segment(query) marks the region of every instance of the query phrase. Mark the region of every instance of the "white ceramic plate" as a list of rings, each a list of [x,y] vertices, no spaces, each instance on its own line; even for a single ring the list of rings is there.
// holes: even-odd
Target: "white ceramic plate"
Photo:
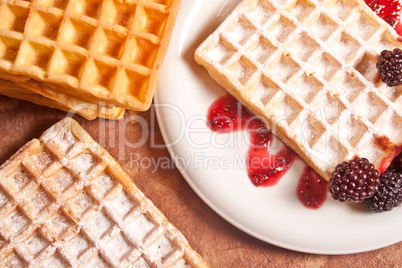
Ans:
[[[206,116],[208,108],[217,98],[226,93],[209,76],[205,70],[194,62],[193,55],[196,48],[224,19],[240,0],[184,0],[181,7],[171,40],[169,49],[159,76],[155,98],[156,111],[161,131],[175,164],[196,193],[213,209],[230,223],[247,233],[266,242],[285,248],[304,252],[326,254],[340,254],[361,252],[375,249],[402,241],[402,208],[399,207],[388,213],[368,213],[364,208],[336,202],[329,195],[323,206],[317,210],[306,209],[298,200],[296,194],[296,185],[304,166],[302,162],[295,162],[290,170],[275,186],[268,188],[257,188],[250,183],[245,166],[245,155],[248,149],[248,133],[244,131],[228,134],[219,134],[211,132],[206,125]]]

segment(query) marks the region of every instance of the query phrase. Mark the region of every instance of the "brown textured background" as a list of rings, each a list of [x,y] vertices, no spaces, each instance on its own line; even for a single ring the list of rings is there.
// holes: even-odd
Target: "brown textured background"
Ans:
[[[171,161],[168,152],[165,148],[155,149],[151,144],[163,145],[162,137],[156,122],[152,125],[152,109],[146,112],[139,113],[129,112],[123,120],[116,122],[101,120],[88,121],[78,116],[74,117],[94,138],[114,156],[137,185],[187,238],[193,248],[199,252],[209,262],[212,267],[361,267],[402,267],[402,242],[385,248],[358,254],[333,256],[306,254],[282,249],[258,240],[246,234],[229,224],[212,210],[196,195],[173,165],[163,167],[156,170],[152,168],[143,168],[130,161],[130,156],[135,158],[138,156]],[[49,127],[64,117],[67,113],[44,107],[38,106],[28,102],[16,100],[0,96],[0,164],[4,162],[30,139],[38,137]],[[144,129],[144,125],[149,131],[149,137],[155,138],[146,140],[145,144],[137,148],[127,148],[121,141],[126,141],[129,145],[141,140]]]

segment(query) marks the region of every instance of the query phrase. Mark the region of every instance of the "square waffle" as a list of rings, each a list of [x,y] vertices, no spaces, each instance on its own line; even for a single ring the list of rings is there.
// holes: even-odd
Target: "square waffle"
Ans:
[[[211,76],[215,80],[253,112],[262,117],[269,128],[295,151],[324,178],[328,179],[336,164],[351,159],[356,155],[368,158],[380,172],[386,168],[389,158],[402,146],[402,87],[388,87],[377,79],[376,60],[380,52],[385,49],[391,50],[402,45],[397,40],[398,36],[390,26],[374,14],[363,1],[351,0],[244,0],[225,20],[195,51],[195,61],[205,67]]]
[[[134,110],[146,110],[151,104],[158,71],[163,61],[180,3],[179,0],[160,1],[74,0],[51,1],[35,0],[30,1],[0,0],[0,71],[13,75],[27,77],[55,90],[94,103],[101,101],[121,107]],[[42,87],[36,87],[39,92]]]
[[[84,131],[80,125],[70,118],[65,118],[45,132],[39,139],[32,140],[19,150],[13,157],[0,167],[0,262],[7,267],[102,267],[204,267],[208,266],[201,256],[192,249],[185,238],[140,191],[112,157]]]

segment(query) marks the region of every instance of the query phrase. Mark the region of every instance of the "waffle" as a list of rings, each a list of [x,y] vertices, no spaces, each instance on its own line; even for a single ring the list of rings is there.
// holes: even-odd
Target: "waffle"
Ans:
[[[0,79],[0,94],[15,98],[24,100],[29,101],[36,104],[58,109],[69,112],[75,112],[87,119],[90,120],[94,119],[98,117],[110,119],[120,119],[124,114],[124,109],[115,107],[110,108],[106,107],[100,108],[98,105],[77,100],[73,98],[73,99],[64,103],[68,104],[70,106],[65,106],[56,100],[50,99],[42,95],[36,93],[26,88],[21,84],[10,81],[4,79]]]
[[[195,61],[205,67],[213,79],[239,100],[255,114],[262,117],[269,128],[295,151],[324,178],[328,179],[336,164],[352,158],[357,155],[367,158],[382,171],[390,160],[386,158],[399,150],[402,143],[402,87],[388,87],[377,79],[376,60],[380,52],[384,49],[402,48],[397,36],[390,26],[375,15],[363,1],[349,0],[313,1],[303,0],[286,1],[280,0],[244,0],[197,49],[195,53]]]
[[[208,266],[201,256],[192,249],[185,238],[140,191],[123,171],[116,161],[85,132],[78,123],[69,118],[65,118],[45,132],[39,139],[32,140],[17,152],[13,157],[0,167],[0,262],[7,267],[174,267],[204,267]]]
[[[0,0],[0,70],[12,76],[23,76],[37,81],[45,86],[96,104],[101,100],[117,106],[134,110],[146,110],[151,104],[158,71],[168,46],[170,36],[180,3],[180,0],[164,1],[153,1],[77,0],[44,1],[40,0],[25,1],[17,0]]]

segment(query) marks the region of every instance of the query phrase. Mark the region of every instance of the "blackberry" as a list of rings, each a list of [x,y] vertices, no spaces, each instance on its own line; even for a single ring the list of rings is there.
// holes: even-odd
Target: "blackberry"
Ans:
[[[395,48],[393,51],[383,50],[380,54],[378,58],[376,66],[380,77],[383,82],[389,86],[396,86],[402,84],[402,52],[399,48]]]
[[[394,169],[388,169],[381,175],[380,179],[379,190],[371,197],[366,199],[363,204],[366,208],[374,212],[378,212],[389,211],[402,203],[402,173]]]
[[[402,153],[400,153],[392,162],[390,166],[390,168],[393,168],[400,172],[402,172]]]
[[[378,189],[378,186],[380,182],[379,177],[379,173],[371,163],[365,158],[357,157],[347,162],[345,161],[336,166],[331,178],[329,180],[330,185],[329,187],[329,191],[334,199],[342,202],[346,201],[350,203],[358,203],[362,202],[367,198],[373,196]]]

